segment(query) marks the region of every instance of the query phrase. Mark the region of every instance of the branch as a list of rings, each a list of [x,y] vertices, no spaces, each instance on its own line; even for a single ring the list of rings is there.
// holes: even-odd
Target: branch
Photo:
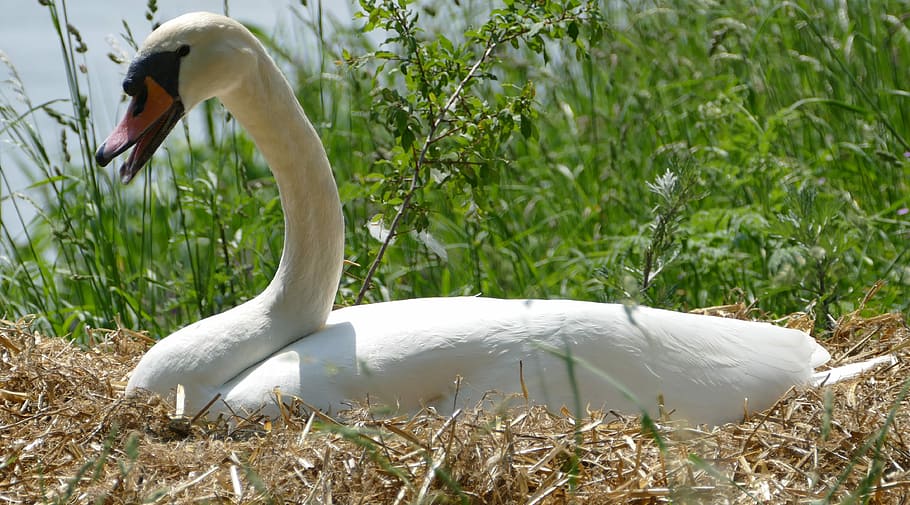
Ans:
[[[355,300],[355,305],[361,304],[365,295],[391,241],[395,237],[395,232],[408,209],[413,196],[418,186],[419,175],[424,164],[429,146],[434,142],[434,135],[450,109],[463,91],[465,86],[476,74],[481,65],[486,61],[501,41],[489,41],[484,52],[471,68],[464,78],[460,82],[434,120],[431,125],[413,169],[411,184],[389,227],[389,232],[383,242],[364,279],[363,284]]]
[[[362,301],[370,287],[371,281],[377,270],[390,244],[401,221],[409,209],[411,201],[418,187],[419,176],[426,161],[426,156],[430,145],[447,136],[451,132],[446,132],[438,137],[434,137],[437,131],[451,109],[469,81],[476,76],[480,67],[490,56],[495,48],[501,44],[510,42],[528,33],[532,29],[527,24],[514,31],[491,36],[491,40],[487,40],[484,52],[461,81],[433,120],[413,169],[411,183],[405,196],[389,227],[389,232],[383,242],[364,279],[363,284],[355,300],[355,305],[359,305]],[[579,15],[570,11],[564,11],[557,19],[545,19],[540,25],[548,27]],[[418,51],[417,62],[422,75],[425,79],[424,68]]]

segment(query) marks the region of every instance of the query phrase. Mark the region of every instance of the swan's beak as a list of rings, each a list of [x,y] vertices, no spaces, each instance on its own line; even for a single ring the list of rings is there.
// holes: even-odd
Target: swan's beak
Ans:
[[[143,90],[132,98],[124,118],[101,145],[96,154],[96,161],[101,166],[105,166],[114,158],[134,145],[136,146],[120,170],[121,181],[125,184],[130,182],[136,174],[150,159],[166,137],[183,115],[184,109],[181,101],[171,95],[151,77],[144,77],[145,86]]]

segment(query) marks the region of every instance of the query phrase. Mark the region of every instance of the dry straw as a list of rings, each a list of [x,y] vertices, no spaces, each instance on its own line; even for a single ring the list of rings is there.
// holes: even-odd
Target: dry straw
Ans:
[[[146,336],[123,329],[91,332],[95,342],[83,348],[60,338],[47,338],[30,330],[28,321],[0,322],[0,503],[473,503],[789,503],[870,501],[874,503],[907,503],[910,498],[910,415],[907,405],[909,329],[899,315],[888,314],[864,319],[858,312],[844,317],[826,342],[837,364],[894,352],[899,363],[843,384],[818,390],[791,391],[770,410],[738,424],[709,429],[683,427],[669,418],[656,420],[657,431],[643,429],[641,419],[604,412],[589,412],[581,419],[532,407],[498,413],[493,403],[445,417],[427,411],[411,417],[379,417],[363,406],[333,417],[290,406],[282,419],[270,423],[254,416],[231,423],[205,421],[204,416],[175,418],[173,401],[123,399],[125,377],[151,342]],[[746,315],[744,307],[734,306],[708,312]]]

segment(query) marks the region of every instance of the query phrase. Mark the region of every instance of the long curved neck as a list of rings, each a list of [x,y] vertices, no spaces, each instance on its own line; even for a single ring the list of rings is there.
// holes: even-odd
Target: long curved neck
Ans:
[[[340,277],[344,250],[344,222],[337,187],[323,145],[300,105],[286,79],[258,42],[259,68],[243,77],[237,86],[219,97],[228,109],[246,129],[266,159],[276,180],[285,217],[285,237],[282,255],[276,274],[270,284],[256,299],[255,307],[268,313],[272,321],[287,321],[287,328],[271,328],[272,332],[299,337],[321,328],[332,308]]]

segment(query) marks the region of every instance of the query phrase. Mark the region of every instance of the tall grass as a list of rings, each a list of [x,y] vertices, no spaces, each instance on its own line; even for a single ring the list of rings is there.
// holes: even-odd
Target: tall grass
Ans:
[[[876,311],[909,311],[910,259],[910,93],[907,88],[910,47],[906,2],[667,2],[600,3],[602,37],[585,38],[595,26],[577,25],[586,46],[564,33],[542,43],[502,47],[493,54],[490,76],[467,91],[472,100],[493,107],[527,89],[534,99],[520,131],[497,140],[471,170],[450,178],[426,171],[414,197],[413,219],[405,221],[372,280],[367,300],[480,293],[490,296],[633,300],[680,309],[745,299],[774,314],[813,310],[821,324],[855,308],[865,289],[880,279],[887,283],[867,308]],[[34,312],[49,331],[79,336],[82,327],[121,324],[149,330],[158,337],[200,317],[220,311],[254,295],[266,285],[280,257],[283,224],[275,186],[253,144],[217,104],[204,107],[204,135],[174,134],[163,152],[131,187],[121,187],[112,172],[96,170],[91,155],[104,132],[95,132],[84,74],[78,72],[84,47],[76,29],[67,30],[66,3],[48,1],[49,31],[59,38],[72,98],[68,104],[35,105],[7,96],[1,108],[5,131],[15,139],[41,192],[43,212],[26,226],[26,238],[14,241],[7,226],[16,216],[3,216],[2,244],[8,260],[0,264],[0,316],[11,318]],[[374,39],[323,18],[318,2],[295,9],[289,35],[272,38],[257,30],[291,78],[300,99],[320,133],[334,167],[346,211],[348,260],[337,303],[350,304],[380,246],[367,224],[391,218],[401,201],[394,157],[403,150],[400,132],[376,112],[391,103],[382,88],[408,94],[398,67],[376,56]],[[442,33],[458,48],[470,28],[482,25],[490,10],[480,3],[418,7],[416,44],[439,44]],[[32,126],[35,115],[48,113],[59,119],[70,158],[56,160]],[[456,158],[474,145],[460,137],[434,156]],[[406,57],[407,45],[386,44],[380,49]],[[484,49],[466,47],[466,59]],[[424,127],[414,109],[414,129]],[[131,28],[140,39],[148,28]]]

